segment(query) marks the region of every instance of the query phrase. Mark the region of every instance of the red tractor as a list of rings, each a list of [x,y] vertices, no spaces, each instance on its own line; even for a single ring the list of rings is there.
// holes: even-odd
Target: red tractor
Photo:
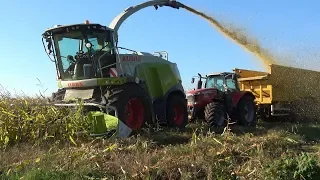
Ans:
[[[188,111],[190,120],[199,119],[204,119],[212,127],[224,127],[227,123],[229,118],[233,122],[237,122],[241,125],[246,126],[255,126],[257,121],[257,117],[255,100],[255,96],[251,92],[245,91],[240,91],[236,74],[228,72],[209,74],[203,77],[198,73],[199,79],[197,89],[192,90],[187,93],[188,107]],[[204,88],[202,88],[202,79],[205,79]],[[192,82],[193,84],[195,80],[193,76]]]

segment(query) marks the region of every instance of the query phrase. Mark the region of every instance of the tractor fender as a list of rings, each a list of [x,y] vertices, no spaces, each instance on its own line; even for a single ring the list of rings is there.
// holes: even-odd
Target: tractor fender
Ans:
[[[213,98],[211,102],[208,103],[214,102],[217,102],[224,103],[225,100],[221,97],[216,97],[214,98]]]
[[[137,84],[139,83],[129,81],[129,82],[124,83],[124,84],[118,86],[121,86],[129,84],[133,85],[134,88],[134,85],[137,89],[138,88],[142,89],[145,93],[145,94],[148,98],[149,99],[151,104],[152,104],[152,98],[149,93],[147,88],[146,88],[144,83],[141,83]],[[108,90],[110,89],[108,88],[104,88],[106,89],[102,91],[105,92],[102,94],[106,95]]]
[[[155,99],[153,102],[154,112],[157,117],[158,118],[160,122],[166,122],[166,108],[167,100],[173,95],[179,95],[185,98],[186,98],[182,84],[177,84],[172,87],[165,93],[163,97]]]
[[[166,92],[164,96],[165,101],[167,101],[168,98],[173,95],[180,95],[184,97],[185,99],[186,97],[186,93],[185,95],[184,90],[182,84],[177,84],[175,85]]]
[[[241,99],[245,96],[250,96],[254,98],[252,99],[255,99],[255,95],[254,97],[253,93],[246,91],[245,92],[241,91],[239,92],[237,92],[233,94],[232,101],[232,106],[236,108]]]

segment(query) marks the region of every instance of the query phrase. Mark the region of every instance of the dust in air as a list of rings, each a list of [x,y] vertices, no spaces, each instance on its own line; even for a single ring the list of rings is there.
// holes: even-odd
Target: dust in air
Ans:
[[[320,72],[307,73],[308,70],[294,70],[295,74],[292,76],[287,76],[290,70],[286,72],[277,73],[278,76],[283,76],[287,78],[281,78],[275,77],[278,82],[274,81],[273,83],[279,86],[283,85],[284,86],[277,89],[283,89],[282,93],[288,93],[290,90],[291,99],[295,99],[289,105],[292,109],[294,113],[294,117],[305,120],[317,120],[320,113],[320,104],[318,103],[320,99],[320,91],[317,89],[320,85]],[[183,4],[183,8],[192,13],[201,17],[205,19],[221,33],[221,34],[230,39],[255,56],[263,63],[265,68],[269,70],[269,64],[281,64],[289,67],[288,63],[282,62],[265,49],[263,49],[259,43],[255,40],[253,38],[249,38],[248,34],[235,30],[235,27],[228,26],[229,28],[216,20],[215,18],[194,9]],[[284,83],[285,84],[290,86],[289,87],[285,87]],[[282,82],[285,79],[286,82]]]

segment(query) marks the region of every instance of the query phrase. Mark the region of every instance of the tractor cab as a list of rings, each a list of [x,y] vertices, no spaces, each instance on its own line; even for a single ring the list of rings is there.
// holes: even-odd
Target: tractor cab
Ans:
[[[228,72],[224,72],[220,73],[214,73],[206,75],[206,77],[202,77],[201,74],[198,74],[199,78],[197,85],[197,89],[201,89],[203,84],[202,79],[205,79],[204,88],[213,88],[223,92],[229,91],[233,92],[238,91],[240,91],[237,80],[236,74]],[[194,83],[194,76],[192,79],[192,83]]]
[[[238,83],[238,77],[237,73],[223,72],[221,73],[215,73],[209,74],[203,77],[198,73],[199,79],[197,89],[188,92],[188,112],[190,120],[196,119],[203,119],[211,125],[209,126],[225,126],[227,117],[231,118],[231,121],[239,121],[239,123],[244,125],[255,126],[256,122],[256,116],[255,101],[254,103],[255,96],[250,92],[244,91],[240,91]],[[200,79],[205,79],[204,88],[202,88],[202,80]],[[192,78],[192,83],[194,83],[194,78]]]
[[[238,84],[237,79],[234,73],[222,72],[224,73],[219,73],[211,74],[207,75],[204,87],[207,88],[215,88],[223,92],[232,91],[230,92],[240,91]]]
[[[103,77],[109,77],[109,69],[116,66],[116,48],[114,48],[113,30],[105,26],[98,24],[91,24],[87,21],[83,24],[77,24],[64,26],[58,25],[53,28],[47,29],[42,35],[43,44],[46,51],[51,60],[56,64],[58,80],[66,81],[79,80]],[[44,40],[47,42],[45,46]]]
[[[237,77],[235,73],[225,72],[221,72],[215,73],[208,74],[204,77],[198,73],[199,79],[197,85],[197,89],[192,90],[187,93],[188,104],[189,112],[189,119],[193,119],[196,117],[204,118],[204,111],[205,107],[215,99],[216,100],[229,101],[224,104],[230,104],[229,102],[231,101],[234,94],[240,91],[238,84]],[[195,83],[195,79],[193,76],[191,83]],[[205,83],[201,80],[205,80]],[[205,85],[203,89],[203,84]]]

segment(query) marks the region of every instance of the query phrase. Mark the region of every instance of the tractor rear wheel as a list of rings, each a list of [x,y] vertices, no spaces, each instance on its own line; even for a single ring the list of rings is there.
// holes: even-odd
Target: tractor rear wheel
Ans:
[[[253,98],[249,96],[244,96],[240,101],[238,104],[238,118],[240,122],[238,122],[242,125],[246,126],[250,126],[255,127],[257,122],[257,112],[255,103]]]
[[[115,107],[117,110],[119,120],[123,122],[130,128],[133,130],[137,130],[143,126],[152,119],[151,103],[147,93],[139,86],[134,84],[125,84],[120,86],[109,89],[109,95],[106,97],[108,101],[108,105]]]
[[[185,99],[182,95],[178,95],[174,94],[170,96],[167,101],[166,114],[167,120],[169,125],[174,127],[183,128],[187,125],[188,121],[187,103]]]
[[[225,127],[227,123],[226,118],[227,120],[226,109],[223,103],[221,102],[212,102],[208,104],[207,104],[204,111],[205,115],[205,120],[208,124],[209,122],[210,127]]]

